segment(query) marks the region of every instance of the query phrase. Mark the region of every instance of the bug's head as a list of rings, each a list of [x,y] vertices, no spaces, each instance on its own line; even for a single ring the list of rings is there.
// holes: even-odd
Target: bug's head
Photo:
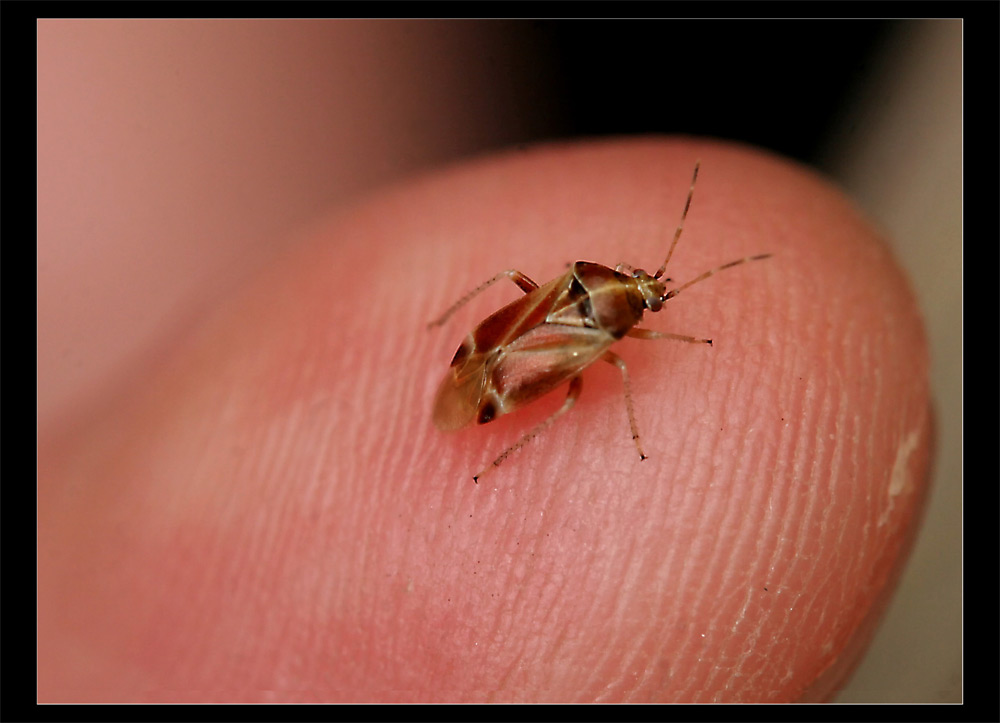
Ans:
[[[646,309],[653,312],[657,312],[661,309],[666,291],[664,286],[660,280],[641,269],[635,269],[632,273],[632,277],[635,281],[636,286],[642,295],[643,303]]]

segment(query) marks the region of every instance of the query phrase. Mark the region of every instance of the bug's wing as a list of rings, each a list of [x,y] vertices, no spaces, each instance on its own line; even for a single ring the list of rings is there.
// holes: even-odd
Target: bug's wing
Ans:
[[[493,402],[497,407],[497,416],[511,411],[545,394],[577,374],[600,357],[615,340],[601,330],[558,324],[543,324],[528,332],[509,345],[489,368],[486,389],[482,403]]]
[[[433,420],[438,428],[444,431],[458,430],[476,419],[483,405],[489,369],[504,355],[509,344],[517,345],[532,328],[545,323],[546,316],[550,313],[567,283],[568,276],[564,275],[513,301],[492,314],[474,328],[456,351],[449,370],[440,384],[434,401]],[[480,418],[479,422],[488,421],[493,417],[492,412]]]
[[[531,292],[511,302],[484,319],[470,334],[470,349],[485,355],[513,343],[530,330],[546,322],[549,316],[558,306],[571,277],[570,272],[545,284]]]
[[[459,429],[467,425],[475,418],[483,393],[486,376],[486,367],[481,354],[479,359],[468,359],[464,364],[452,367],[446,374],[439,386],[435,398],[432,418],[437,428],[443,431],[451,431]]]

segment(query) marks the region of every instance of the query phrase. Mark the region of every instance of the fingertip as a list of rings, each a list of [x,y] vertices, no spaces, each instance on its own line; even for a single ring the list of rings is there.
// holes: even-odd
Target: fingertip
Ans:
[[[256,629],[253,645],[290,671],[296,687],[343,700],[385,700],[386,691],[408,700],[714,702],[793,700],[847,651],[875,599],[889,590],[922,488],[928,452],[919,404],[927,399],[922,331],[905,282],[872,228],[835,189],[799,166],[750,149],[702,141],[650,139],[562,146],[481,161],[410,182],[318,226],[301,246],[182,343],[154,401],[137,400],[133,418],[155,419],[157,432],[134,441],[116,463],[134,480],[156,471],[135,497],[162,515],[139,556],[126,550],[125,572],[166,569],[169,577],[142,573],[157,620],[137,619],[136,628],[176,665],[150,666],[150,682],[176,688],[197,640],[226,651]],[[626,340],[618,348],[628,365],[643,450],[636,463],[619,371],[594,367],[575,408],[497,467],[488,466],[491,484],[468,489],[467,478],[558,407],[559,399],[542,400],[484,426],[442,435],[432,425],[435,387],[467,330],[521,291],[489,289],[450,318],[439,335],[423,333],[427,320],[501,269],[516,268],[541,282],[562,272],[567,257],[612,265],[624,259],[653,269],[662,261],[680,215],[695,159],[701,159],[697,190],[669,274],[685,281],[710,268],[756,254],[767,261],[726,270],[672,300],[648,325],[709,343]],[[338,642],[333,655],[301,658],[317,628]],[[193,590],[208,604],[189,614],[179,598]],[[262,689],[274,685],[270,671],[257,671]],[[237,620],[220,632],[214,620]],[[135,518],[123,501],[120,519]]]

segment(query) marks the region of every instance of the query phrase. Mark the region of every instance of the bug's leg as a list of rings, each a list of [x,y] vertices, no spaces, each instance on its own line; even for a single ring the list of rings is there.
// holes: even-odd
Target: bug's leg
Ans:
[[[516,443],[505,450],[487,467],[478,474],[473,476],[474,482],[478,483],[479,479],[492,469],[498,466],[512,453],[519,449],[553,423],[556,419],[570,410],[579,396],[582,386],[582,377],[576,376],[570,380],[567,396],[563,404],[558,410],[519,439]]]
[[[708,339],[657,331],[633,327],[625,334],[631,337],[648,340],[664,339],[668,339],[692,343],[704,343],[712,345],[712,340]]]
[[[462,297],[449,308],[438,318],[428,323],[428,327],[441,326],[456,311],[478,294],[497,282],[505,278],[509,278],[526,294],[538,288],[538,284],[522,273],[513,269],[508,269],[491,278]]]
[[[637,426],[635,419],[631,394],[630,381],[625,362],[617,355],[608,350],[602,357],[603,360],[616,366],[622,374],[624,385],[627,412],[633,440],[640,455],[640,461],[647,458],[642,449],[640,442]]]

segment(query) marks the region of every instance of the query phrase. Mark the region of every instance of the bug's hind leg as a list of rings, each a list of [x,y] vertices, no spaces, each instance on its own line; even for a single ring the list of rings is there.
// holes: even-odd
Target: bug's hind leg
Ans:
[[[647,457],[644,453],[640,443],[640,437],[635,419],[630,386],[630,381],[625,362],[617,355],[608,350],[602,357],[603,360],[616,366],[620,371],[623,377],[626,406],[632,437],[638,451],[641,460],[645,460]]]
[[[513,445],[504,450],[489,466],[473,477],[474,482],[478,483],[479,479],[492,469],[498,466],[512,453],[519,449],[553,423],[559,417],[571,409],[579,396],[582,386],[582,379],[579,375],[570,380],[567,396],[562,406],[554,413],[523,436]]]
[[[514,269],[508,269],[491,278],[462,297],[450,307],[438,318],[428,323],[428,327],[440,326],[461,307],[477,295],[495,283],[505,278],[509,278],[526,294],[538,288],[538,284],[522,273]]]

